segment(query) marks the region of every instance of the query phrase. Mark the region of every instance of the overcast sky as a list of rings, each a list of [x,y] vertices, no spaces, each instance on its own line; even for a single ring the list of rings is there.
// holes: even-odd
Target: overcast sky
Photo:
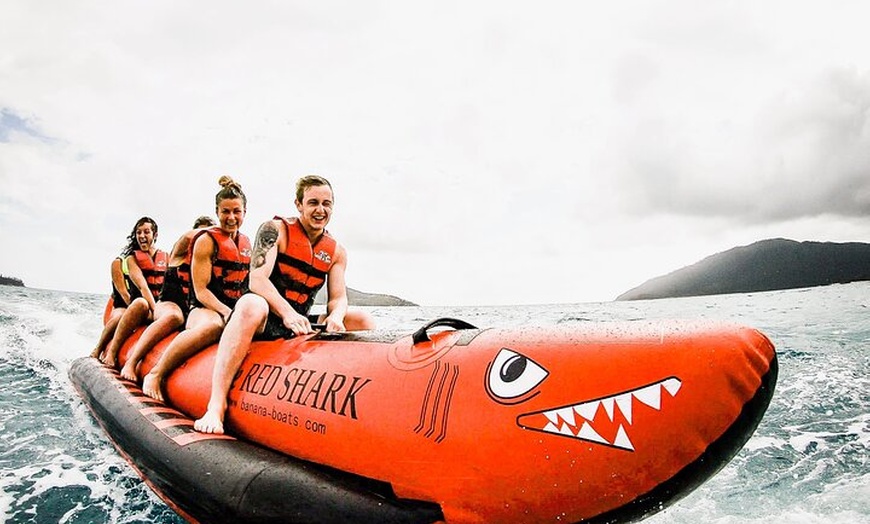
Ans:
[[[29,287],[108,293],[110,264],[139,216],[151,215],[159,224],[158,246],[167,250],[198,215],[212,213],[218,178],[227,173],[241,183],[250,201],[243,231],[253,238],[259,224],[275,214],[294,215],[293,184],[302,174],[319,173],[334,183],[336,206],[330,232],[349,249],[348,285],[358,290],[397,295],[424,305],[604,302],[641,283],[730,248],[771,237],[826,241],[870,241],[870,5],[864,0],[610,1],[270,1],[61,1],[3,0],[0,13],[0,273],[21,277]]]

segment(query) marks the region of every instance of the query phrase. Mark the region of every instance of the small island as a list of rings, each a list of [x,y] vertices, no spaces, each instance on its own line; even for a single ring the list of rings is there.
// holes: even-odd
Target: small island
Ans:
[[[25,287],[24,282],[20,279],[13,277],[7,276],[0,274],[0,285],[12,286],[17,287]]]
[[[870,243],[800,242],[788,239],[776,238],[759,241],[747,246],[741,246],[710,256],[692,265],[652,279],[618,296],[616,300],[636,300],[756,292],[813,287],[870,280]]]
[[[348,304],[354,306],[416,306],[417,304],[395,296],[391,295],[362,292],[349,287],[347,288]],[[318,293],[315,299],[315,304],[323,305],[326,304],[326,287],[324,286]]]

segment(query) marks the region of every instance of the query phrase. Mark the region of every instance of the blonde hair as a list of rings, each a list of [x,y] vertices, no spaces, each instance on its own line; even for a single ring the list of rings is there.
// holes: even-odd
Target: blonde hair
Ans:
[[[296,201],[301,202],[304,198],[304,191],[310,187],[321,186],[328,186],[333,193],[333,199],[334,197],[334,192],[331,185],[327,179],[317,175],[308,175],[299,179],[296,184]]]

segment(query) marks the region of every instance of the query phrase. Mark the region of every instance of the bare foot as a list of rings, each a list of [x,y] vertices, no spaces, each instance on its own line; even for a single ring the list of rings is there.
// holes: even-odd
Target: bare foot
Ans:
[[[114,357],[112,357],[109,355],[103,355],[102,359],[101,360],[103,364],[107,367],[114,368],[116,367],[117,363]]]
[[[194,422],[194,429],[200,432],[205,433],[224,434],[223,421],[223,410],[214,410],[209,408],[202,418],[198,419]]]
[[[162,383],[162,378],[152,372],[150,372],[143,377],[142,390],[145,395],[160,401],[164,401],[161,389]]]
[[[139,380],[136,372],[136,365],[132,361],[128,360],[122,368],[120,374],[122,378],[135,383]]]
[[[100,357],[100,353],[102,352],[100,347],[95,347],[97,348],[94,348],[90,355],[93,358],[98,358]]]

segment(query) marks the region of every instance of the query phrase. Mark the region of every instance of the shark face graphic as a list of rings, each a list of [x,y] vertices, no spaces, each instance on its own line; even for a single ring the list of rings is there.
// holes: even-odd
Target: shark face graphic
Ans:
[[[608,396],[569,404],[519,415],[516,422],[522,428],[585,441],[629,451],[636,450],[629,436],[635,410],[641,409],[662,410],[662,396],[674,397],[682,387],[682,381],[676,377],[668,378]],[[529,357],[508,348],[502,348],[487,369],[487,390],[491,397],[502,404],[521,403],[535,396],[539,386],[543,384],[549,375],[549,371]]]
[[[552,409],[539,411],[519,416],[517,420],[518,425],[527,429],[588,441],[629,451],[635,450],[626,427],[631,427],[634,412],[638,409],[650,409],[658,411],[662,409],[662,397],[667,395],[673,398],[679,391],[683,383],[676,377],[671,377],[661,381],[611,396]],[[595,429],[601,426],[605,429]]]

